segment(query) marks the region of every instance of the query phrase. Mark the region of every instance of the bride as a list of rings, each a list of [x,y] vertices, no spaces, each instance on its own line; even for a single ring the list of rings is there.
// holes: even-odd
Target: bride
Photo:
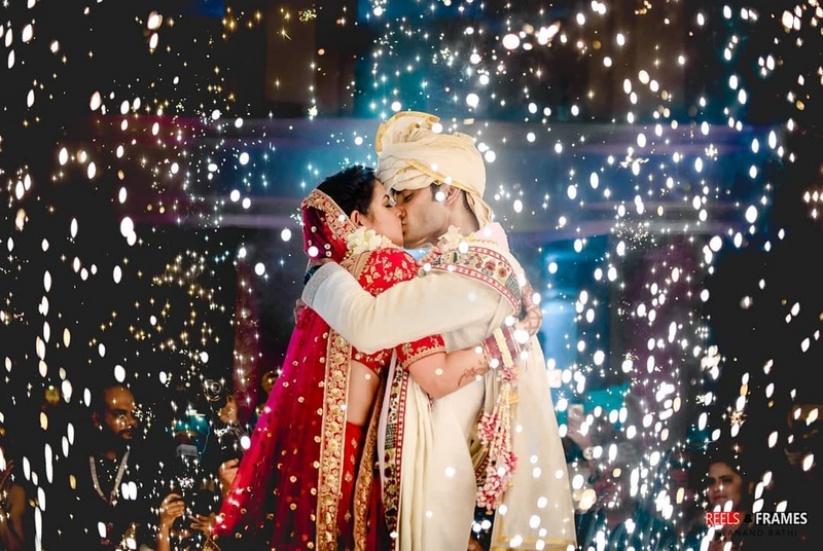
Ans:
[[[473,382],[488,369],[488,357],[477,348],[446,353],[443,338],[438,334],[371,354],[359,353],[312,310],[303,307],[298,314],[279,378],[270,393],[236,477],[223,504],[212,533],[222,548],[236,539],[244,548],[264,544],[268,550],[313,549],[333,551],[355,548],[354,524],[358,524],[357,549],[381,549],[387,540],[379,480],[370,465],[358,468],[365,436],[363,428],[369,421],[390,366],[402,367],[433,400]],[[414,278],[418,269],[413,258],[398,246],[403,240],[401,224],[391,198],[370,169],[354,166],[324,180],[301,204],[305,251],[311,260],[331,259],[345,267],[369,293],[376,295],[396,284]],[[369,462],[373,461],[373,450],[369,450]]]

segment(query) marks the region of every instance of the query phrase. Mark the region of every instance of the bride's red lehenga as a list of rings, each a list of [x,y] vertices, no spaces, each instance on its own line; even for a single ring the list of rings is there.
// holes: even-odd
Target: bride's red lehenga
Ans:
[[[243,457],[235,480],[223,503],[214,532],[220,543],[238,539],[249,549],[265,542],[266,548],[278,551],[312,549],[331,551],[354,548],[354,524],[359,532],[357,549],[380,549],[385,547],[386,537],[380,500],[379,477],[367,464],[361,469],[357,505],[353,506],[359,459],[365,438],[363,428],[345,422],[350,360],[355,359],[383,377],[392,357],[392,349],[369,355],[360,354],[313,311],[304,307],[300,312],[286,354],[281,375],[272,389],[253,433],[250,447]],[[330,197],[315,189],[302,204],[304,249],[332,259],[350,270],[366,290],[376,295],[397,283],[413,278],[418,271],[413,258],[399,248],[384,248],[354,256],[347,254],[346,236],[357,229]],[[398,361],[406,365],[429,354],[446,351],[443,340],[439,335],[397,347]]]

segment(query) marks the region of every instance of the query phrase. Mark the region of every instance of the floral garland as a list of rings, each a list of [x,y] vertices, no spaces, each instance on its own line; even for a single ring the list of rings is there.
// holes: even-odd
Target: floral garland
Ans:
[[[346,242],[348,251],[348,255],[355,256],[367,252],[374,251],[379,249],[395,247],[394,243],[388,238],[372,229],[361,226],[356,230],[349,233],[346,237]]]
[[[517,464],[517,457],[513,450],[512,433],[514,406],[517,402],[517,382],[518,376],[516,362],[521,358],[522,348],[515,336],[516,330],[510,327],[494,330],[492,336],[484,341],[483,348],[501,384],[494,408],[491,412],[484,412],[478,423],[478,436],[485,453],[485,459],[477,468],[478,487],[476,501],[478,507],[484,507],[489,511],[494,510],[502,504],[504,495],[510,486]]]
[[[484,412],[478,425],[478,431],[481,445],[489,451],[484,465],[482,482],[477,489],[476,502],[478,507],[484,507],[489,511],[496,509],[503,502],[503,497],[511,484],[512,478],[517,465],[517,457],[513,451],[511,440],[511,407],[501,407],[500,401],[508,401],[511,394],[511,386],[507,384],[501,388],[497,403],[493,412]]]

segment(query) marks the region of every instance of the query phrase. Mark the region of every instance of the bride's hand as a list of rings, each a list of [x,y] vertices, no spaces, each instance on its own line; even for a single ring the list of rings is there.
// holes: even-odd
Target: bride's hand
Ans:
[[[479,352],[478,351],[475,363],[465,368],[458,382],[458,388],[462,386],[464,382],[467,378],[474,378],[485,375],[490,370],[489,359],[485,353]]]
[[[522,289],[522,313],[521,318],[515,323],[516,329],[527,331],[530,336],[534,336],[539,330],[542,324],[542,314],[540,306],[533,299],[535,292],[528,282]]]

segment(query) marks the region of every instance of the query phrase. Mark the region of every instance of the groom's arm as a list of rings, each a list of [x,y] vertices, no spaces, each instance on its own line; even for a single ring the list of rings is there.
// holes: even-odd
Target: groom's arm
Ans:
[[[302,295],[302,300],[356,348],[362,352],[370,353],[422,338],[429,335],[446,333],[477,322],[488,322],[499,303],[497,294],[484,286],[474,285],[466,277],[456,274],[437,272],[400,283],[376,296],[364,290],[348,271],[337,264],[329,263],[318,270],[309,281]]]

